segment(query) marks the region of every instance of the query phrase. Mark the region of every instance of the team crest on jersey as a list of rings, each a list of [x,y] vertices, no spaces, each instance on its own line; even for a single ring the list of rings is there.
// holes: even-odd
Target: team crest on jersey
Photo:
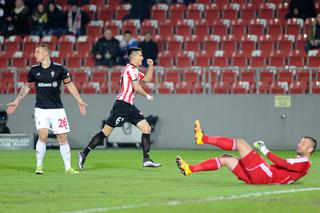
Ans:
[[[40,76],[40,75],[39,71],[36,75],[36,76]]]
[[[55,72],[53,70],[51,73],[52,78],[53,77],[54,77]]]
[[[53,87],[57,87],[58,85],[58,84],[55,80],[52,84]]]

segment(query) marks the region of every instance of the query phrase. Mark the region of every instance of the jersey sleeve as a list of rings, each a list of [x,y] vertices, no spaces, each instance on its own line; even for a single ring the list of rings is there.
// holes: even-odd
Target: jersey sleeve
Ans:
[[[308,166],[309,168],[309,162],[307,161],[300,162],[300,161],[295,162],[294,160],[288,161],[290,160],[284,159],[276,155],[271,152],[268,152],[267,156],[276,166],[287,169],[292,171],[299,172],[305,170]]]
[[[133,68],[129,73],[129,75],[132,81],[139,80],[141,80],[144,76],[144,74],[140,72],[135,68]]]
[[[69,77],[71,78],[69,74],[69,73],[65,67],[61,66],[61,80],[64,80]]]
[[[31,68],[28,73],[27,78],[27,82],[25,83],[29,84],[33,84],[35,82],[35,78],[33,73],[35,72],[33,70],[35,69]]]

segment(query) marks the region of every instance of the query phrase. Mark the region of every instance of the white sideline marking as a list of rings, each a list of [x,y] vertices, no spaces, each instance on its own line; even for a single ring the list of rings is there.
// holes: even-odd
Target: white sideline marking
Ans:
[[[99,208],[81,210],[71,211],[65,211],[61,213],[83,213],[102,212],[106,212],[114,210],[131,209],[144,207],[164,205],[169,205],[173,206],[177,205],[195,203],[202,203],[215,201],[232,200],[254,197],[258,197],[266,195],[283,194],[302,192],[311,191],[319,191],[320,187],[315,187],[311,188],[303,188],[299,189],[283,190],[275,191],[263,192],[259,192],[243,194],[238,195],[226,196],[213,197],[197,199],[188,201],[177,201],[179,200],[160,203],[152,203],[138,204],[124,205],[111,207]]]

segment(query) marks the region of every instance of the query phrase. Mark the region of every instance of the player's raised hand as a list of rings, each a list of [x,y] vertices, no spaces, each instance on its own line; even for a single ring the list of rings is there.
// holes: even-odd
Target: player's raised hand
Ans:
[[[79,102],[78,104],[80,112],[80,114],[84,116],[85,114],[86,116],[86,107],[88,107],[88,106],[85,102],[81,101],[83,102]]]
[[[265,145],[263,141],[255,141],[253,145],[255,149],[261,152],[265,155],[267,155],[267,154],[269,151]]]
[[[147,62],[148,66],[153,66],[153,60],[151,59],[147,59]]]
[[[14,101],[7,104],[7,113],[9,114],[13,114],[18,106],[19,104],[19,102],[18,101]]]

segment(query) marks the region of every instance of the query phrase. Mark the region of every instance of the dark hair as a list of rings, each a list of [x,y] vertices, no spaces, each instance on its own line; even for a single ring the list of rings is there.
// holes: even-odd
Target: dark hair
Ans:
[[[127,30],[123,32],[125,33],[123,34],[128,34],[132,35],[132,32],[128,30]]]
[[[313,151],[311,152],[312,154],[315,150],[317,145],[317,140],[315,138],[308,136],[304,136],[304,138],[306,138],[312,141],[313,143]]]
[[[129,48],[128,52],[128,56],[130,59],[130,57],[133,52],[140,51],[142,52],[142,49],[138,47],[131,47],[133,48]]]

